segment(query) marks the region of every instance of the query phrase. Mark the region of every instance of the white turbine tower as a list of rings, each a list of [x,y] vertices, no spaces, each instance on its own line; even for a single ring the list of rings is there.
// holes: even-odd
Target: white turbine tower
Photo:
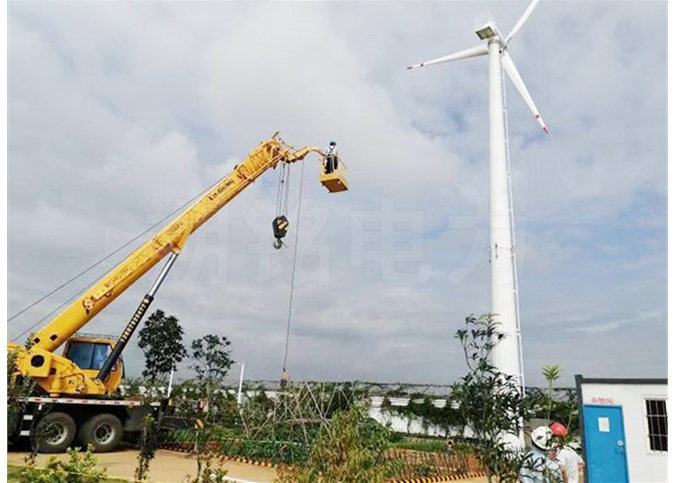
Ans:
[[[517,273],[514,246],[514,219],[511,189],[508,139],[506,129],[506,107],[504,93],[503,71],[508,75],[542,128],[548,134],[547,128],[534,103],[507,49],[507,45],[528,19],[539,0],[533,0],[508,35],[504,38],[492,19],[481,23],[476,32],[485,43],[459,52],[407,67],[409,69],[485,55],[489,56],[489,88],[490,196],[490,252],[491,274],[491,312],[501,325],[500,329],[506,336],[493,353],[493,363],[502,372],[516,377],[520,386],[524,387],[523,360],[521,345]]]

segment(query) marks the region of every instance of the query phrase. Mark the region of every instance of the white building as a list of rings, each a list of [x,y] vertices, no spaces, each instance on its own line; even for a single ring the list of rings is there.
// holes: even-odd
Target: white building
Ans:
[[[580,410],[584,458],[587,464],[586,483],[661,483],[667,481],[667,379],[606,379],[586,378],[577,374],[576,383]]]

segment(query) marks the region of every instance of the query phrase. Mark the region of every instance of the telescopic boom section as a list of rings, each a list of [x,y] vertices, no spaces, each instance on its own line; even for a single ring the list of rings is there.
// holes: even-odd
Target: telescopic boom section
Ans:
[[[249,153],[248,157],[199,200],[181,214],[161,231],[134,252],[38,332],[33,336],[33,347],[53,352],[135,282],[171,252],[177,254],[181,251],[189,236],[238,194],[251,184],[268,169],[276,167],[279,162],[291,163],[302,160],[308,154],[313,152],[322,153],[318,148],[308,147],[295,151],[275,134],[271,139],[263,142],[255,149]]]

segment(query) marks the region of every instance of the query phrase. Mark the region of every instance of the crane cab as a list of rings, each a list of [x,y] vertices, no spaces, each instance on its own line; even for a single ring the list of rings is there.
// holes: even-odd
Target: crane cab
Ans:
[[[327,155],[324,159],[323,169],[320,175],[320,181],[331,193],[344,191],[348,190],[348,186],[345,166],[339,158],[335,155]]]
[[[77,334],[66,341],[63,356],[71,361],[79,367],[85,375],[93,379],[97,377],[98,373],[108,356],[113,350],[115,343],[114,337],[93,335]],[[115,363],[109,376],[103,382],[107,389],[113,389],[117,387],[123,378],[123,364],[121,358]]]

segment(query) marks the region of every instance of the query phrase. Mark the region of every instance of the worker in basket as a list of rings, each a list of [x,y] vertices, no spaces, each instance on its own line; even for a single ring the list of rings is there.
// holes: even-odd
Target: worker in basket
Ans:
[[[336,144],[335,140],[331,140],[328,147],[326,156],[324,162],[325,173],[329,174],[338,169],[338,156]]]

